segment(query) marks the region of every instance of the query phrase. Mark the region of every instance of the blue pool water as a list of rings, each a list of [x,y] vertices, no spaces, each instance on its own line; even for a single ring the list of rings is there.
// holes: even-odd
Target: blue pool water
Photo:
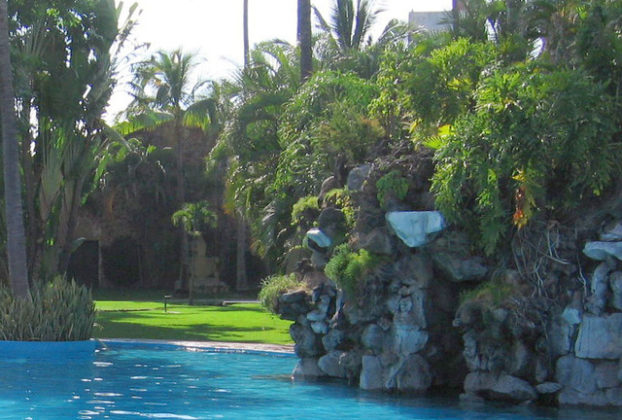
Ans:
[[[143,344],[110,343],[92,355],[67,359],[63,357],[22,358],[18,355],[7,358],[0,354],[0,419],[214,419],[479,419],[534,419],[563,418],[589,419],[616,418],[615,413],[596,411],[537,411],[526,407],[478,406],[461,406],[455,398],[404,398],[365,392],[336,383],[293,383],[288,377],[296,363],[296,357],[280,354],[229,352]]]

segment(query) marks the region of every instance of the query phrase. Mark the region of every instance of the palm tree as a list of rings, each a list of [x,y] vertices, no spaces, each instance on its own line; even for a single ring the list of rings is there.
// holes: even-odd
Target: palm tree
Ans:
[[[127,122],[121,124],[117,127],[122,134],[128,134],[143,129],[152,129],[162,125],[171,130],[170,134],[176,144],[176,196],[177,208],[181,208],[185,202],[185,188],[183,164],[185,132],[186,128],[195,127],[206,131],[215,125],[217,108],[213,98],[198,98],[199,92],[207,86],[206,82],[193,82],[192,71],[196,65],[196,55],[185,53],[180,49],[170,52],[160,51],[148,60],[140,63],[135,68],[135,73],[132,85],[134,99],[128,112],[130,116]],[[180,251],[180,279],[183,284],[188,271],[188,239],[185,231],[180,229],[181,246]]]
[[[248,67],[250,60],[249,34],[248,17],[248,0],[243,0],[243,28],[244,50],[244,67]]]
[[[344,55],[352,51],[357,51],[361,50],[372,26],[375,22],[378,15],[384,10],[374,8],[374,0],[356,0],[356,7],[353,0],[335,0],[329,22],[322,16],[318,9],[314,7],[314,11],[321,27],[329,37],[330,43],[337,47],[341,54]]]
[[[0,108],[2,131],[5,202],[7,230],[7,245],[9,269],[9,278],[14,297],[26,298],[29,294],[25,231],[23,219],[18,145],[16,133],[14,98],[10,52],[8,23],[7,0],[0,0]]]
[[[300,51],[301,80],[305,80],[309,78],[313,72],[312,51],[312,41],[311,18],[311,7],[310,0],[298,0],[298,20],[297,24],[298,28],[298,40]]]

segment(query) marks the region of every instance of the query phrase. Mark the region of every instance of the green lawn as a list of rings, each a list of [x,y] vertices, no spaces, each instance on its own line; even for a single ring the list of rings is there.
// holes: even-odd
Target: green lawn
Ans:
[[[271,314],[258,304],[254,303],[233,304],[226,306],[207,306],[179,304],[168,304],[166,313],[161,298],[164,294],[140,295],[133,293],[129,295],[112,295],[96,293],[94,297],[97,310],[97,325],[94,332],[95,338],[136,338],[182,340],[202,340],[232,342],[248,342],[278,344],[291,344],[292,340],[288,332],[290,321],[284,321]]]

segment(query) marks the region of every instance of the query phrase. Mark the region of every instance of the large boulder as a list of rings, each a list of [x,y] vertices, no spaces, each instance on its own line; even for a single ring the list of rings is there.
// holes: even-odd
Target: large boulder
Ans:
[[[617,271],[610,274],[609,280],[610,286],[612,292],[611,305],[616,309],[622,311],[622,271]]]
[[[600,241],[622,241],[622,221],[615,221],[615,222],[608,224],[603,230],[599,237]]]
[[[388,212],[385,217],[393,232],[410,248],[419,247],[428,243],[431,239],[432,235],[445,229],[445,221],[441,213],[437,211],[424,211],[420,212]]]
[[[383,368],[379,357],[366,355],[362,357],[362,368],[359,381],[359,387],[364,390],[382,390],[384,386],[383,372]]]
[[[317,247],[322,248],[329,248],[332,243],[332,239],[325,233],[321,229],[317,228],[312,228],[305,234],[309,242],[313,242]]]
[[[393,351],[397,354],[402,355],[408,355],[416,353],[422,350],[428,342],[429,335],[427,331],[423,330],[416,326],[407,324],[405,325],[394,325],[391,331],[391,335],[393,347]]]
[[[375,228],[368,233],[360,232],[358,235],[356,243],[356,248],[360,249],[363,248],[374,254],[385,255],[393,255],[393,246],[391,238],[385,227],[381,228]]]
[[[622,355],[622,313],[616,313],[606,316],[598,317],[589,315],[585,315],[581,324],[575,346],[575,353],[578,357],[592,359],[619,359]]]
[[[371,165],[365,164],[360,166],[356,167],[349,172],[347,179],[347,186],[349,190],[354,191],[358,191],[362,189],[364,183],[368,177],[370,173],[371,169]]]
[[[413,354],[406,359],[394,377],[396,387],[399,391],[420,392],[426,391],[432,384],[432,376],[430,372],[430,368],[428,362],[421,356]]]
[[[599,261],[605,261],[608,257],[613,257],[619,260],[622,260],[622,242],[613,242],[595,241],[593,242],[587,242],[584,247],[583,252],[588,258]]]
[[[490,399],[518,402],[530,401],[537,398],[537,392],[528,382],[513,376],[506,374],[499,375],[487,372],[472,372],[467,375],[464,385],[465,392],[468,394],[475,394]]]
[[[606,305],[608,289],[608,278],[610,270],[608,263],[604,262],[597,266],[590,278],[590,288],[591,294],[587,302],[586,306],[588,310],[595,315],[599,315],[603,312]]]
[[[589,394],[593,393],[597,390],[596,379],[594,373],[594,366],[590,361],[578,358],[571,355],[560,357],[556,364],[556,381],[561,384],[566,388],[573,390],[582,394]]]
[[[483,263],[483,259],[480,257],[465,257],[449,252],[438,252],[433,254],[433,259],[436,265],[452,281],[457,282],[480,280],[486,276],[488,269]]]
[[[293,379],[298,379],[302,380],[311,379],[317,379],[315,378],[326,376],[324,372],[320,370],[317,363],[317,359],[313,358],[301,358],[298,362],[293,371],[292,374]]]
[[[327,375],[332,377],[341,378],[347,378],[347,373],[345,367],[343,363],[343,359],[346,354],[345,352],[341,351],[334,350],[323,356],[318,360],[318,367]]]

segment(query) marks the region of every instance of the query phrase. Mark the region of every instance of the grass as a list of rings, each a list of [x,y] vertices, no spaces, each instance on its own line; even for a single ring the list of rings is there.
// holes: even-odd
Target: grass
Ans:
[[[206,306],[175,303],[167,305],[167,312],[164,312],[163,296],[167,293],[153,292],[107,292],[96,292],[94,296],[97,312],[96,327],[94,333],[95,338],[122,338],[184,340],[199,340],[231,342],[247,342],[277,344],[291,344],[292,340],[288,332],[291,322],[282,320],[267,311],[257,303],[243,303],[224,306]]]

